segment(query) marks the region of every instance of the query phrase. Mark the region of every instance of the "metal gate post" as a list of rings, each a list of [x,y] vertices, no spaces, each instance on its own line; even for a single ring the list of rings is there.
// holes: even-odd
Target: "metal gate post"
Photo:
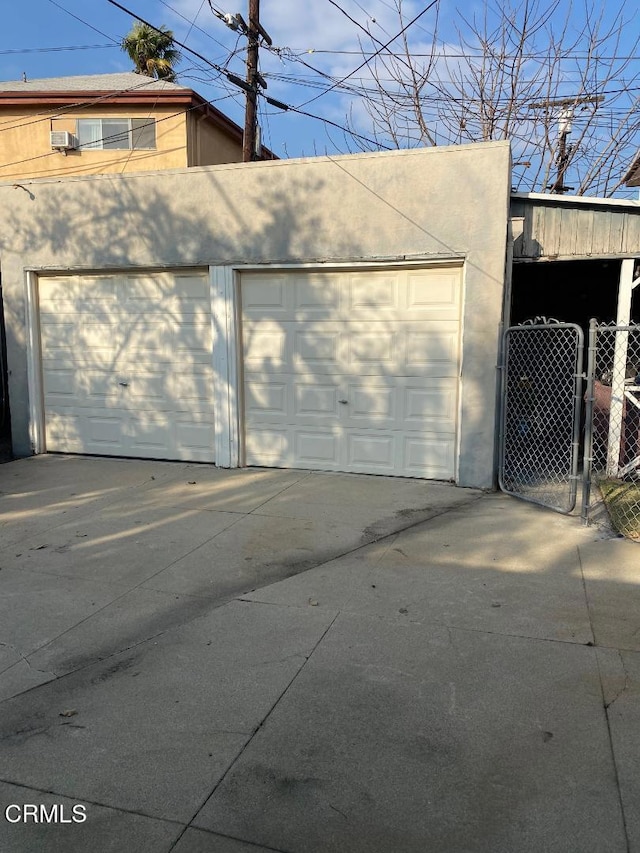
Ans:
[[[575,379],[574,404],[573,438],[572,447],[572,471],[571,475],[572,489],[571,489],[573,505],[575,506],[577,500],[578,480],[580,479],[579,470],[579,458],[580,424],[582,409],[583,365],[584,335],[582,329],[578,328],[577,353]]]
[[[588,524],[590,500],[593,457],[593,418],[594,396],[594,386],[597,344],[597,322],[594,318],[589,323],[586,397],[583,465],[583,484],[581,517],[584,524]]]

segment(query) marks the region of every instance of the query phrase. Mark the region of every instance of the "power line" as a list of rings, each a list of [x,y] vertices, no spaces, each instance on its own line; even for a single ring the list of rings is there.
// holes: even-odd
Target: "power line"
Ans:
[[[317,120],[334,127],[356,138],[360,139],[385,150],[394,150],[390,147],[369,138],[331,120],[316,115],[303,110],[299,107],[295,107],[260,93],[269,104],[282,111],[295,113]]]
[[[227,50],[227,46],[202,28],[193,23],[192,28],[196,30],[204,35],[226,51]],[[190,24],[192,23],[189,18],[184,15],[164,0],[159,0],[162,4],[176,15],[181,18],[186,22]]]
[[[399,37],[421,17],[434,6],[439,0],[432,0],[432,2],[427,6],[415,17],[401,29],[401,31],[386,43],[380,47],[377,51],[367,58],[351,72],[340,80],[340,81],[325,92],[300,105],[300,107],[305,106],[321,97],[347,80],[364,67],[373,59],[383,51],[387,49],[389,45]],[[111,3],[113,0],[109,0]]]
[[[0,55],[12,55],[21,54],[40,53],[87,50],[113,49],[119,46],[114,43],[109,44],[84,45],[64,46],[47,47],[39,48],[20,48],[0,50]]]
[[[118,44],[118,40],[100,30],[67,9],[54,0],[49,0],[50,3],[76,20],[101,35],[115,43]]]
[[[589,59],[595,61],[613,61],[617,60],[624,61],[640,60],[640,56],[636,55],[625,56],[621,55],[603,56],[585,53],[572,53],[568,56],[559,57],[559,61],[568,61],[573,62],[577,59]],[[428,58],[435,55],[439,58],[462,59],[482,59],[486,54],[482,52],[475,53],[436,51],[435,48],[433,52],[425,53],[412,52],[411,55],[417,58]],[[306,48],[290,49],[293,53],[300,56],[307,54],[350,56],[362,56],[362,50],[346,50]],[[529,54],[518,54],[517,58],[536,60],[540,59],[541,53],[533,53]],[[391,56],[399,58],[405,54],[386,51]],[[516,55],[505,54],[503,58],[507,60],[514,59]]]

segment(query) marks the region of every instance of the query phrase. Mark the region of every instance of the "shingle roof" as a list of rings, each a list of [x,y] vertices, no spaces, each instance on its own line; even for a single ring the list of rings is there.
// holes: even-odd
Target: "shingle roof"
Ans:
[[[64,92],[111,91],[118,92],[128,90],[178,90],[189,91],[184,87],[167,81],[163,81],[133,72],[121,72],[123,73],[102,74],[39,79],[26,81],[0,81],[0,92]]]

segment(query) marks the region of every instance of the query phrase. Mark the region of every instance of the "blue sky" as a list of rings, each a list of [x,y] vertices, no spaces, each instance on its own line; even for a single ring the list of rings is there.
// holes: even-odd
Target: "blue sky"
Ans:
[[[372,146],[319,119],[350,126],[369,140],[375,134],[364,98],[340,89],[326,92],[332,80],[344,78],[362,63],[360,48],[364,41],[369,54],[374,50],[362,27],[383,43],[398,33],[399,23],[393,0],[261,0],[261,20],[278,51],[261,50],[261,70],[268,83],[267,95],[315,114],[317,120],[279,111],[261,101],[260,120],[264,143],[282,158],[361,150]],[[5,5],[0,40],[0,80],[21,80],[23,73],[30,79],[131,70],[130,62],[117,44],[132,26],[133,18],[104,0],[25,0]],[[175,37],[216,64],[244,77],[245,42],[213,15],[207,0],[121,0],[121,4],[148,21],[173,29]],[[438,51],[454,57],[445,70],[455,73],[455,55],[463,50],[457,28],[462,22],[454,0],[440,0],[426,13],[407,31],[413,52],[429,52],[436,27]],[[203,61],[183,52],[177,82],[194,89],[242,126],[244,111],[243,93]],[[633,100],[640,88],[640,60],[633,59],[620,71],[620,85],[631,84],[633,91],[629,120],[620,106],[613,107],[610,84],[605,105],[599,107],[600,136],[606,141],[610,126],[621,117],[630,124],[638,120]],[[563,61],[563,95],[572,94],[580,73],[580,59],[569,54]],[[577,7],[560,0],[556,34],[564,27],[559,18],[569,11],[569,40],[580,28],[581,14]],[[637,57],[637,25],[631,22],[624,30],[618,52]],[[247,18],[247,0],[211,0],[219,11],[239,12]],[[367,66],[348,79],[352,87],[371,89],[371,75]],[[410,20],[429,4],[415,0],[402,0],[406,20]],[[466,1],[461,4],[467,17],[484,15],[488,5]],[[532,157],[516,139],[513,144],[516,162],[529,161]],[[534,167],[522,166],[516,175],[525,191]],[[640,144],[633,129],[626,142],[630,158]],[[431,119],[435,122],[438,96],[432,88]],[[615,14],[621,6],[605,5],[605,19]],[[511,0],[516,4],[527,2],[544,7],[548,0]],[[574,138],[580,129],[580,115],[576,115]],[[627,6],[630,21],[638,7]],[[583,160],[590,153],[585,143]]]

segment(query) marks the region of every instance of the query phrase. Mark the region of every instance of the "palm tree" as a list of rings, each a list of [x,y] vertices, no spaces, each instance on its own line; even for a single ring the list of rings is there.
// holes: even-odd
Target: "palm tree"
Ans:
[[[173,32],[163,26],[156,29],[140,21],[136,21],[128,35],[121,41],[121,48],[126,52],[133,62],[135,72],[159,79],[171,81],[175,79],[174,65],[180,60],[180,52],[174,48]]]

